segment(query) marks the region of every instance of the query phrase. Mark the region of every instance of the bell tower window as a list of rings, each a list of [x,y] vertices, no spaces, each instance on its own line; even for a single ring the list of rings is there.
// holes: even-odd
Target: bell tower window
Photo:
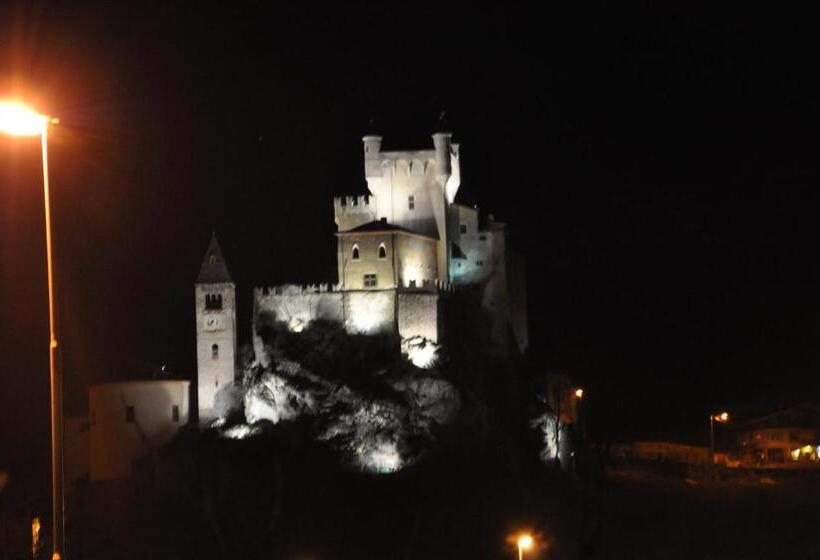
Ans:
[[[218,344],[213,344],[211,347],[211,351],[212,359],[216,360],[217,359],[219,358],[219,348]]]
[[[223,308],[222,301],[222,294],[206,294],[205,299],[205,310],[220,310]]]

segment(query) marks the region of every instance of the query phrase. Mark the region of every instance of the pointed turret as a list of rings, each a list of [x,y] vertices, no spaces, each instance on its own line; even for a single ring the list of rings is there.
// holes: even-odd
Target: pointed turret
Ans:
[[[232,279],[230,275],[214,231],[207,251],[203,259],[198,278],[196,282],[200,284],[232,283]]]

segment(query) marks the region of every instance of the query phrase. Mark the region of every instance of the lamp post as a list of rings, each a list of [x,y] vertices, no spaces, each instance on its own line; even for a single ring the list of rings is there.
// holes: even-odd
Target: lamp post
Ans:
[[[41,140],[43,175],[48,292],[49,316],[49,347],[51,414],[52,488],[52,509],[53,549],[52,560],[61,560],[64,547],[64,504],[63,481],[62,381],[56,363],[58,344],[56,328],[56,313],[54,291],[51,222],[47,148],[48,124],[60,122],[54,118],[39,114],[22,104],[15,102],[0,102],[0,132],[15,136],[40,136]]]
[[[518,560],[523,560],[523,551],[531,548],[533,544],[533,540],[532,536],[528,534],[525,534],[520,536],[517,540],[518,556]]]
[[[713,468],[714,464],[714,424],[716,421],[722,423],[728,423],[730,418],[729,413],[725,411],[717,414],[710,414],[710,441],[709,456],[710,468]]]
[[[583,411],[583,407],[584,389],[580,387],[576,387],[573,394],[576,400],[576,420],[578,424],[581,439],[584,440],[585,438],[585,428]]]

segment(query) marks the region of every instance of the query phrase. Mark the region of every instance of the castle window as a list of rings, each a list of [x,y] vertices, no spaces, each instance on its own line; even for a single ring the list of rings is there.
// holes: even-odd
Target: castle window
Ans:
[[[378,249],[378,258],[380,259],[384,259],[387,257],[387,253],[385,245],[381,243]]]
[[[179,406],[177,405],[172,405],[172,421],[175,422],[179,422]]]
[[[211,349],[212,359],[218,359],[219,357],[219,348],[218,344],[212,344]]]
[[[467,232],[467,225],[465,224],[460,224],[460,233],[462,234],[466,234]]]
[[[353,248],[352,249],[352,260],[357,261],[360,259],[360,253],[358,245],[354,244]]]
[[[364,274],[363,279],[364,287],[368,288],[377,287],[377,274]]]
[[[205,299],[205,310],[222,310],[222,294],[206,294]]]
[[[476,260],[476,266],[481,267],[483,267],[484,263],[482,260],[478,260],[477,262]]]
[[[414,210],[415,208],[415,197],[411,195],[411,196],[408,197],[408,209],[410,210]]]
[[[126,406],[125,410],[126,422],[129,423],[133,423],[135,420],[135,414],[134,407],[132,406]]]
[[[482,241],[486,241],[487,238],[486,235],[480,235],[479,238]]]

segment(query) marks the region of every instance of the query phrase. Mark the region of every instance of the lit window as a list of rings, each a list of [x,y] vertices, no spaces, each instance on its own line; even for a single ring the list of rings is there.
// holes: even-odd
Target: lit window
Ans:
[[[126,415],[126,422],[131,423],[133,423],[135,419],[135,414],[134,407],[132,406],[126,406],[126,411],[125,409]]]
[[[460,233],[462,234],[466,234],[467,232],[467,225],[465,224],[460,224]]]
[[[179,406],[177,405],[172,405],[172,421],[175,422],[179,422]]]
[[[410,210],[414,210],[415,208],[415,197],[411,195],[411,196],[408,197],[408,209]]]
[[[364,274],[363,280],[364,282],[364,287],[368,288],[377,287],[377,274]]]
[[[212,359],[218,359],[219,357],[219,348],[218,344],[213,344],[211,347]]]
[[[380,259],[384,259],[387,257],[387,253],[386,248],[384,244],[381,244],[378,249],[378,258]]]
[[[357,261],[360,259],[360,253],[358,245],[354,245],[352,249],[352,260]]]

